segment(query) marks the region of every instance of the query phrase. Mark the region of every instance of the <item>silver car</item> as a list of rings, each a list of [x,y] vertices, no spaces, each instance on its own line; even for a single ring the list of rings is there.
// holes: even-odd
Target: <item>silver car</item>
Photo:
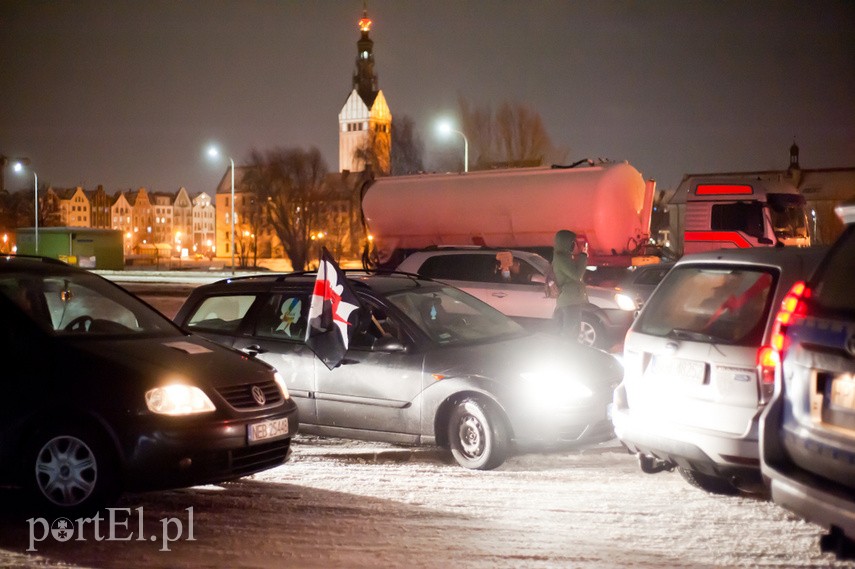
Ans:
[[[484,302],[451,286],[410,275],[348,273],[348,279],[361,305],[343,364],[330,370],[319,361],[305,343],[305,327],[316,276],[311,274],[271,275],[229,279],[196,288],[176,315],[176,322],[185,328],[250,354],[274,366],[281,374],[300,412],[300,431],[304,433],[415,445],[436,445],[448,449],[459,464],[472,469],[495,469],[510,453],[561,448],[613,439],[607,408],[622,371],[616,360],[605,352],[579,345],[568,346],[557,337],[530,332]]]
[[[793,282],[808,277],[826,250],[822,248],[758,248],[724,250],[683,257],[669,272],[646,303],[627,334],[624,347],[625,377],[615,392],[612,418],[617,437],[638,458],[642,471],[652,473],[676,469],[690,484],[712,493],[733,494],[739,491],[764,491],[760,473],[758,442],[758,417],[772,394],[774,382],[770,338],[776,310]]]

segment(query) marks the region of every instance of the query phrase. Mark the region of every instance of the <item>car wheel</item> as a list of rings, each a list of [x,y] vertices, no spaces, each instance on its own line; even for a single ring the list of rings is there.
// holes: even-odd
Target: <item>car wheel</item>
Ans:
[[[457,404],[450,416],[448,434],[451,451],[454,458],[460,465],[466,468],[481,470],[491,470],[502,464],[506,460],[508,444],[508,434],[503,421],[496,413],[491,412],[481,403],[471,398]]]
[[[578,341],[581,344],[594,347],[600,347],[600,345],[604,340],[604,336],[602,330],[602,326],[596,320],[585,315],[583,315],[581,321],[580,332]]]
[[[691,485],[712,494],[725,495],[735,495],[739,494],[739,490],[732,484],[727,479],[712,475],[705,474],[697,471],[681,467],[678,467],[678,471],[683,478]]]
[[[79,427],[56,427],[36,436],[30,443],[25,475],[26,483],[38,503],[56,512],[90,513],[114,500],[119,495],[118,474],[114,454],[98,433],[90,429]]]

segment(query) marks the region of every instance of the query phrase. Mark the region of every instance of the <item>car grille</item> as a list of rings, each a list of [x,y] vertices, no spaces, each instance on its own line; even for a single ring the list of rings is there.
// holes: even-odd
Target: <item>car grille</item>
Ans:
[[[271,406],[278,404],[282,401],[282,395],[280,390],[274,381],[258,383],[249,383],[218,388],[217,391],[234,409],[254,409]],[[264,395],[264,403],[260,404],[253,394],[253,388],[258,387]]]
[[[291,438],[286,438],[281,440],[226,451],[216,452],[194,457],[194,471],[193,480],[211,480],[215,482],[237,478],[279,466],[289,459]]]

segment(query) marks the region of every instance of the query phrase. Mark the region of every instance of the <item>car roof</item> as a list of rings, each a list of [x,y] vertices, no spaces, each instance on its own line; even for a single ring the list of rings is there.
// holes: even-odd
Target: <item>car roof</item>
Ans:
[[[71,272],[78,272],[83,270],[59,260],[47,257],[19,255],[8,255],[0,257],[0,271],[7,272],[19,272],[23,271],[33,274],[53,274]]]
[[[436,281],[405,272],[387,271],[374,271],[368,272],[360,270],[344,270],[347,280],[355,290],[364,289],[370,289],[382,294],[386,294],[414,288],[444,286]],[[276,273],[227,278],[198,288],[207,290],[227,287],[236,291],[243,290],[267,290],[290,285],[307,286],[314,282],[318,276],[315,272],[299,272],[295,273]]]
[[[699,253],[688,254],[679,259],[675,265],[679,267],[688,264],[745,264],[784,267],[795,265],[799,266],[806,261],[811,262],[818,262],[828,250],[828,246],[812,246],[810,247],[758,247],[739,249],[724,249]]]
[[[418,250],[412,253],[407,257],[420,256],[429,256],[437,253],[452,254],[473,254],[471,253],[493,254],[506,251],[521,257],[541,257],[543,256],[535,252],[508,248],[477,246],[434,246]]]

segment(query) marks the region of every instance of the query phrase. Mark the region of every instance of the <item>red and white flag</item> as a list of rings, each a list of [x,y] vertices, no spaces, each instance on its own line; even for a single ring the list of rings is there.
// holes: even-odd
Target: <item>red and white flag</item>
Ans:
[[[323,248],[308,315],[308,324],[305,342],[321,361],[330,369],[337,367],[343,360],[357,322],[359,302],[357,297],[351,289],[344,274],[326,248]]]

